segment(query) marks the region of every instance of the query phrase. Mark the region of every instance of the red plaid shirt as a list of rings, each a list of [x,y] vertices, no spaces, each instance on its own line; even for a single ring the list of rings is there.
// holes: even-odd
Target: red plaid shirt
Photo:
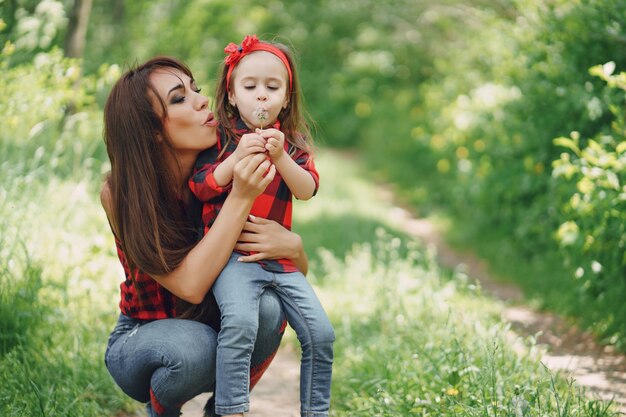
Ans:
[[[149,275],[140,271],[136,268],[131,271],[122,248],[119,240],[115,238],[118,256],[124,270],[125,280],[120,284],[121,294],[121,299],[119,305],[121,312],[125,315],[132,318],[144,320],[154,320],[175,317],[175,313],[176,297],[161,285]]]
[[[231,141],[222,155],[218,159],[218,156],[226,144],[226,135],[222,127],[218,131],[217,145],[202,152],[197,159],[193,174],[189,181],[189,186],[196,197],[203,202],[202,217],[205,233],[210,229],[223,205],[232,184],[221,187],[217,185],[214,175],[215,168],[224,160],[234,152],[237,146],[238,141]],[[292,194],[287,185],[277,171],[276,176],[261,195],[257,197],[250,212],[252,215],[273,220],[291,231],[292,219]],[[292,157],[297,164],[311,174],[315,182],[314,196],[319,186],[319,175],[315,168],[313,158],[306,152],[296,148]],[[258,262],[267,270],[274,272],[294,272],[299,270],[291,260],[285,259],[277,260],[263,260]],[[244,134],[251,132],[242,120],[238,119],[236,123],[236,133],[238,138]],[[285,140],[285,151],[290,154],[294,151],[294,147]]]

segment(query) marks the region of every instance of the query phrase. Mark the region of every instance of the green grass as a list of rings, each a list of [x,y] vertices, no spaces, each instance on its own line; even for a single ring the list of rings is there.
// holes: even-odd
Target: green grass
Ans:
[[[83,417],[113,415],[123,408],[128,410],[137,408],[115,385],[104,367],[103,356],[108,334],[116,319],[120,272],[108,226],[98,201],[99,174],[87,169],[74,169],[70,176],[40,175],[24,176],[13,155],[2,166],[3,182],[0,194],[0,376],[0,416],[70,416]],[[36,172],[51,172],[45,165],[39,165]]]
[[[549,372],[539,361],[539,352],[533,338],[521,339],[512,334],[508,324],[500,320],[501,304],[485,296],[469,277],[441,269],[435,261],[433,253],[403,233],[402,224],[394,223],[389,215],[391,206],[383,200],[375,186],[363,179],[363,167],[339,154],[322,151],[316,160],[323,179],[320,194],[310,201],[297,203],[295,210],[296,230],[302,232],[305,242],[319,247],[312,258],[312,279],[334,324],[337,335],[333,385],[333,416],[613,416],[607,403],[586,398],[581,389],[563,376]]]
[[[468,416],[517,415],[514,410],[530,410],[528,415],[583,416],[610,416],[603,403],[586,400],[575,386],[541,367],[532,340],[512,340],[508,326],[499,320],[501,305],[484,297],[468,278],[438,268],[433,253],[405,235],[376,188],[362,176],[360,165],[344,155],[321,150],[317,161],[323,178],[320,194],[310,201],[297,203],[295,223],[311,255],[312,276],[337,330],[335,377],[333,385],[333,416],[464,415]],[[102,416],[134,411],[140,408],[117,388],[102,364],[107,337],[117,315],[118,286],[122,275],[106,220],[98,202],[99,174],[90,167],[80,167],[60,176],[32,176],[25,187],[25,177],[5,164],[0,204],[1,260],[0,317],[4,337],[0,354],[0,416]],[[46,172],[45,164],[37,172]]]

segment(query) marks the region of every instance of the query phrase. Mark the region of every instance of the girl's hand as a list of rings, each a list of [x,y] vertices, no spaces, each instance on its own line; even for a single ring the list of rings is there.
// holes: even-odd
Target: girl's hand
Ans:
[[[233,185],[231,193],[241,197],[254,199],[264,191],[267,186],[273,179],[276,173],[276,167],[267,159],[265,154],[261,153],[255,154],[249,154],[236,164],[233,170]]]
[[[268,153],[272,160],[275,160],[281,156],[284,152],[284,144],[285,138],[284,133],[279,130],[271,128],[266,130],[256,129],[256,133],[266,141],[265,145],[265,149]]]
[[[251,255],[239,257],[239,261],[244,262],[253,262],[265,259],[290,259],[296,263],[302,272],[306,274],[307,264],[301,237],[297,234],[288,230],[277,222],[259,217],[250,215],[236,244],[234,249],[249,252],[258,252]]]
[[[248,133],[243,135],[240,139],[236,149],[233,153],[237,159],[239,161],[251,154],[260,153],[264,153],[265,151],[266,140],[257,133]]]

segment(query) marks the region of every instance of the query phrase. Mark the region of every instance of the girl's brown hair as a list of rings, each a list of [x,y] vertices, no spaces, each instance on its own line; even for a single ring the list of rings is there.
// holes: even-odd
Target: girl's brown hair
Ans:
[[[178,70],[192,78],[191,72],[186,65],[175,59],[167,57],[156,57],[126,72],[114,85],[104,108],[104,139],[111,164],[111,170],[106,180],[111,192],[112,207],[111,220],[115,232],[131,268],[136,268],[150,275],[160,275],[170,272],[179,265],[195,243],[196,235],[188,221],[177,197],[180,184],[176,184],[175,176],[166,163],[167,154],[173,155],[174,151],[164,128],[163,120],[167,119],[167,110],[164,102],[150,81],[150,76],[156,69]]]
[[[281,43],[262,41],[272,44],[283,52],[287,58],[292,72],[292,85],[288,95],[288,105],[279,114],[280,129],[285,135],[285,139],[296,148],[313,153],[313,140],[311,134],[312,121],[304,109],[298,76],[293,56],[289,48]],[[229,103],[229,93],[227,89],[227,82],[228,66],[223,63],[216,90],[216,111],[217,117],[221,122],[226,134],[226,145],[232,140],[238,140],[231,120],[239,116],[238,109]],[[235,77],[236,67],[231,76]],[[223,146],[224,151],[228,146]]]

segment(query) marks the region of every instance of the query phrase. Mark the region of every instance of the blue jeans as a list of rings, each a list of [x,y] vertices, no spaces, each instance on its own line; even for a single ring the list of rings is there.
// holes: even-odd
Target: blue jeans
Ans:
[[[218,337],[215,401],[216,413],[222,415],[241,413],[249,410],[249,372],[252,349],[257,337],[259,298],[265,288],[273,288],[280,298],[289,323],[295,331],[302,346],[302,354],[300,383],[301,415],[308,417],[317,417],[328,416],[333,355],[334,330],[311,286],[302,273],[275,273],[264,270],[258,263],[245,263],[237,261],[238,255],[234,253],[213,286],[213,291],[221,312],[221,330]]]
[[[150,321],[138,320],[121,315],[109,339],[105,355],[105,363],[114,380],[125,393],[137,401],[145,402],[149,417],[162,417],[179,416],[182,405],[199,394],[213,390],[215,383],[217,332],[211,327],[196,321],[179,319],[166,319]],[[251,360],[252,367],[258,365],[266,361],[278,349],[282,336],[281,327],[284,321],[284,316],[279,299],[273,291],[266,291],[261,298],[258,320],[261,324]],[[154,407],[151,401],[152,395],[160,407]]]

